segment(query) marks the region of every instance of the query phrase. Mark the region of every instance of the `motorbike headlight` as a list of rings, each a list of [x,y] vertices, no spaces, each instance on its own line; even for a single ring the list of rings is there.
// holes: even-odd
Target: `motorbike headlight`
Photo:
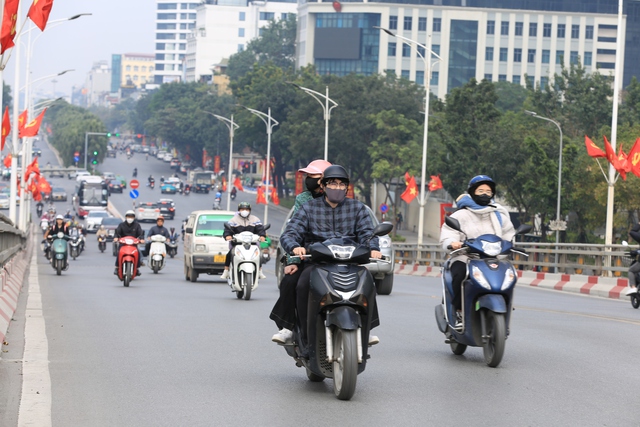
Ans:
[[[258,247],[254,246],[251,254],[251,258],[259,257],[259,251]]]
[[[207,250],[206,245],[202,244],[199,244],[195,245],[195,250],[199,252],[205,252]]]
[[[355,246],[346,246],[332,245],[328,245],[328,248],[336,259],[351,259],[352,255],[356,248]]]
[[[240,247],[236,247],[234,251],[234,255],[237,259],[241,261],[245,259],[243,255]]]
[[[501,289],[503,291],[507,289],[514,284],[515,284],[515,281],[516,275],[513,269],[514,268],[510,268],[505,271],[505,275]]]
[[[479,284],[484,288],[491,291],[491,287],[489,283],[482,272],[478,267],[472,265],[471,274],[474,279]]]

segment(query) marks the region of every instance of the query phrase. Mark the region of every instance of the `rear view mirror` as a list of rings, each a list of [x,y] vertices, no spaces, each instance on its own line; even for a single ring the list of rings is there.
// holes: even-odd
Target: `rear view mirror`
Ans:
[[[530,232],[533,228],[531,225],[523,224],[521,224],[516,231],[516,234],[520,235],[521,234],[525,234]]]
[[[455,218],[453,218],[447,215],[446,217],[445,215],[445,221],[446,225],[455,230],[461,232],[461,229],[459,221]]]
[[[384,222],[379,224],[375,227],[373,231],[373,235],[377,236],[381,236],[389,234],[393,229],[393,225],[388,222]]]
[[[264,227],[264,229],[265,231],[269,229],[271,226],[271,224],[266,224]]]

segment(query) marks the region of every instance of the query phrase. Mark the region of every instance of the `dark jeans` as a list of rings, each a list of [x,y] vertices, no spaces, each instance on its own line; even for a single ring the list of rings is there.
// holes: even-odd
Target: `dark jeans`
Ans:
[[[636,273],[640,272],[640,262],[636,262],[629,268],[628,273],[629,286],[633,287],[637,285],[636,280],[636,276],[635,278]]]
[[[309,296],[310,280],[312,269],[315,265],[310,263],[303,263],[304,267],[296,286],[296,299],[297,303],[296,307],[301,328],[303,334],[306,340],[307,332],[308,300]],[[374,301],[369,303],[374,305],[371,314],[371,330],[380,324],[377,306],[374,296]]]
[[[269,317],[274,321],[279,329],[285,328],[290,330],[294,329],[296,318],[296,287],[302,271],[302,265],[299,265],[298,270],[293,274],[285,274],[280,283],[279,294],[280,294],[279,298],[276,302]]]
[[[451,264],[450,270],[452,275],[452,286],[454,294],[453,297],[453,304],[456,310],[462,310],[461,295],[461,285],[466,277],[467,267],[466,263],[461,261],[456,261]]]

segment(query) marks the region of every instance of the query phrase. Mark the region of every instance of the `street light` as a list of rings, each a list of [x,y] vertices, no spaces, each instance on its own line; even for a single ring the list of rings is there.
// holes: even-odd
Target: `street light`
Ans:
[[[231,210],[231,199],[230,194],[231,192],[229,187],[232,185],[232,166],[233,146],[234,130],[240,127],[233,121],[233,115],[231,115],[231,119],[226,118],[222,116],[203,110],[199,110],[205,113],[209,114],[221,121],[227,126],[229,130],[230,140],[230,147],[228,167],[228,177],[227,200],[227,211]]]
[[[75,71],[75,69],[68,69],[55,74],[53,74],[41,77],[24,85],[20,90],[21,91],[25,90],[27,87],[31,88],[31,86],[38,82],[43,82],[49,79],[51,79],[65,74],[69,72]],[[25,100],[25,102],[29,102],[27,106],[28,108],[30,104],[30,101],[31,100]]]
[[[271,117],[271,110],[269,106],[267,115],[260,111],[253,109],[247,107],[242,105],[237,105],[243,108],[260,118],[264,122],[266,126],[267,136],[268,141],[267,152],[267,157],[265,165],[266,169],[266,186],[265,197],[264,224],[266,224],[268,219],[269,188],[270,180],[270,159],[271,137],[273,127],[279,125],[279,122]]]
[[[329,122],[332,109],[338,106],[336,102],[329,98],[329,89],[326,85],[326,96],[320,93],[311,89],[304,87],[292,82],[286,82],[291,84],[297,88],[304,91],[318,101],[322,107],[324,112],[325,128],[325,136],[324,159],[326,161],[328,161],[328,138]],[[320,98],[324,98],[324,104],[323,102]],[[331,107],[330,108],[329,103],[332,103]]]
[[[390,36],[395,37],[410,45],[415,45],[418,55],[423,59],[425,66],[425,79],[424,83],[425,89],[425,113],[423,137],[422,169],[421,174],[421,189],[419,207],[418,248],[423,242],[424,216],[424,210],[426,202],[426,195],[425,191],[426,181],[426,171],[427,153],[428,131],[429,109],[430,90],[431,70],[433,66],[442,60],[440,56],[431,50],[431,35],[427,36],[427,46],[415,41],[396,34],[387,29],[375,26]],[[431,64],[431,56],[434,56],[438,59]],[[421,53],[418,47],[425,49],[425,56]]]
[[[559,149],[559,158],[558,173],[557,196],[556,223],[556,242],[555,265],[555,272],[558,273],[558,265],[559,257],[558,250],[559,236],[561,220],[560,216],[561,212],[561,190],[562,170],[563,148],[563,135],[560,124],[556,121],[545,117],[539,116],[536,112],[525,110],[525,113],[535,118],[547,121],[555,124],[560,132]]]

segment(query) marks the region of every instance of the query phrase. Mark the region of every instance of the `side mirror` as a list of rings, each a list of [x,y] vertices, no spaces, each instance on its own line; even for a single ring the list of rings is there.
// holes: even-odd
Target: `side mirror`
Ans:
[[[271,226],[271,224],[266,224],[264,227],[264,229],[265,231],[269,229]]]
[[[375,227],[373,231],[373,235],[377,236],[381,236],[389,234],[393,229],[393,225],[388,222],[384,222],[379,224]]]
[[[517,235],[529,233],[533,228],[531,225],[523,224],[521,224],[516,231],[516,233]]]
[[[451,228],[462,233],[459,221],[455,218],[453,218],[447,215],[446,217],[445,215],[445,224]]]
[[[186,227],[185,229],[185,233],[189,233],[189,234],[193,232],[193,228],[191,227]]]
[[[227,231],[231,231],[231,228],[228,222],[225,222],[224,225],[224,229]]]
[[[621,245],[622,244],[624,246],[628,246],[629,245],[627,241],[622,241]]]

